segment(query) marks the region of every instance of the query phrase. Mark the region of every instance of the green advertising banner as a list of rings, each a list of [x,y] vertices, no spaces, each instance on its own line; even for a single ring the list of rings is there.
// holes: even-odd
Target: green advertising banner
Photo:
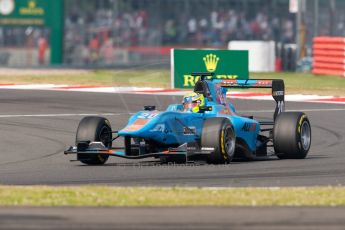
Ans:
[[[171,82],[172,88],[192,88],[199,79],[201,77],[191,76],[191,73],[196,72],[214,72],[217,78],[234,79],[248,79],[249,75],[248,64],[248,51],[219,50],[196,50],[176,49],[171,50]]]
[[[63,0],[0,0],[0,26],[44,26],[50,28],[51,34],[51,64],[62,64],[63,37],[63,27],[64,23],[63,18]]]

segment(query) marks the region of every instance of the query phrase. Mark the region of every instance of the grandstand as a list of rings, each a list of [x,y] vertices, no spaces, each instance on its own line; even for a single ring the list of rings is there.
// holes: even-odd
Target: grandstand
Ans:
[[[63,30],[61,34],[63,41],[61,60],[54,63],[69,66],[89,67],[123,65],[168,64],[170,47],[201,48],[227,48],[228,41],[239,40],[249,40],[274,41],[278,44],[292,44],[296,42],[296,14],[289,13],[289,0],[139,0],[66,0],[61,2],[64,6],[62,14],[64,15]],[[28,66],[51,65],[50,54],[53,40],[57,39],[48,26],[27,25],[23,26],[9,26],[0,25],[0,66]],[[312,38],[318,35],[330,35],[345,36],[345,17],[342,12],[345,8],[345,0],[305,0],[304,12],[302,16],[305,32],[305,49],[311,48]],[[42,0],[16,0],[34,2],[38,7]]]

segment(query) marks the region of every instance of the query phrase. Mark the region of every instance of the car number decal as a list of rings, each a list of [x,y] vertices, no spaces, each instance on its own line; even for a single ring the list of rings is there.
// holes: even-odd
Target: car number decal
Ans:
[[[151,119],[157,116],[159,113],[146,113],[144,112],[139,115],[138,116],[139,119]]]

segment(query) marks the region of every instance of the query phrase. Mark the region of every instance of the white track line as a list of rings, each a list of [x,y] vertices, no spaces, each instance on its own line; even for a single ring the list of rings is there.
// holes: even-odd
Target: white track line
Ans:
[[[31,117],[64,117],[83,116],[112,116],[131,115],[135,113],[105,113],[99,114],[85,113],[81,113],[79,114],[18,114],[0,115],[0,118],[10,118]],[[338,111],[345,111],[345,107],[344,109],[338,108],[331,108],[329,109],[309,109],[289,110],[285,110],[288,112],[304,111],[305,112],[317,112]],[[275,111],[273,110],[239,110],[236,112],[243,113],[272,113]]]
[[[24,114],[0,115],[0,118],[12,118],[29,117],[63,117],[80,116],[114,116],[129,115],[134,113],[110,113],[96,114],[92,114],[84,113],[82,114]]]
[[[183,91],[171,91],[163,88],[141,87],[95,87],[75,86],[65,85],[43,84],[21,85],[0,85],[0,89],[4,89],[41,90],[69,91],[103,93],[129,94],[150,95],[170,95],[174,96],[183,95],[189,91],[181,90]],[[300,94],[295,94],[291,95],[286,95],[285,101],[302,102],[316,103],[337,104],[345,104],[345,102],[337,99],[333,96],[304,95]],[[268,94],[257,94],[250,92],[235,91],[231,91],[227,93],[227,97],[234,99],[259,100],[268,100],[273,101],[272,95]]]
[[[306,109],[290,110],[286,110],[286,112],[297,112],[301,111],[308,112],[319,112],[336,111],[345,111],[345,108],[332,108],[328,109]],[[235,112],[244,113],[265,113],[274,112],[274,110],[240,110]]]

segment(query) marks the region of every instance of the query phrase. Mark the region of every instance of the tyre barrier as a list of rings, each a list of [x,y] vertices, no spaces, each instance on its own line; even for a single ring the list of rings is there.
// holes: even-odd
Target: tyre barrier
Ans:
[[[313,41],[313,74],[320,75],[333,75],[345,77],[345,37],[315,37]]]

